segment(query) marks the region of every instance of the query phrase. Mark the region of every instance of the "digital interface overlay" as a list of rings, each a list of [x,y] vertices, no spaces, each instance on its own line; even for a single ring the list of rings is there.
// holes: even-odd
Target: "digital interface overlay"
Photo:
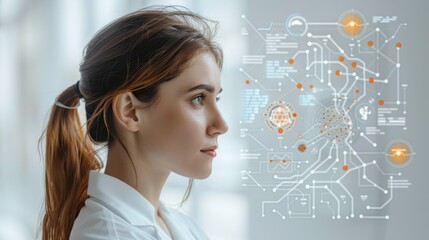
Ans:
[[[241,100],[240,135],[246,142],[246,148],[240,149],[240,159],[248,161],[248,168],[241,171],[242,186],[260,192],[257,196],[262,196],[260,209],[253,209],[261,212],[261,217],[275,215],[282,219],[304,218],[361,219],[390,219],[388,207],[396,194],[410,187],[411,183],[406,177],[406,168],[416,154],[406,138],[407,128],[407,77],[402,77],[401,70],[400,52],[406,50],[406,43],[401,41],[401,34],[408,25],[397,16],[367,16],[356,10],[352,9],[338,14],[338,20],[334,22],[323,21],[299,14],[286,15],[281,22],[254,23],[250,16],[242,15],[241,35],[248,43],[248,51],[242,58],[242,66],[239,70],[242,77]]]

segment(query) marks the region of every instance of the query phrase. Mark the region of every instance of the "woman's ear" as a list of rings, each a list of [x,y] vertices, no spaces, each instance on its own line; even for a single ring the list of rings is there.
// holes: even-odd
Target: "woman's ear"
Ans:
[[[113,114],[117,122],[123,127],[132,132],[136,132],[140,129],[140,125],[136,111],[136,107],[139,101],[131,92],[125,92],[114,97],[112,102],[112,106]]]

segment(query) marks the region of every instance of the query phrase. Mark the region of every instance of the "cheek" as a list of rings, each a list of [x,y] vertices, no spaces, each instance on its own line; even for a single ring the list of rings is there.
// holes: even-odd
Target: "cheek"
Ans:
[[[177,150],[188,151],[195,151],[200,150],[200,144],[204,144],[202,141],[204,140],[205,126],[204,116],[198,112],[194,110],[194,111],[188,109],[183,111],[178,111],[176,115],[171,118],[171,129],[170,134],[172,142],[177,146]]]
[[[151,138],[159,151],[163,151],[167,158],[173,157],[182,159],[188,157],[188,158],[193,156],[186,156],[187,154],[191,154],[199,151],[204,143],[205,125],[204,115],[202,111],[194,110],[189,107],[177,105],[175,107],[165,108],[158,108],[163,110],[158,112],[152,116],[151,125],[149,127],[151,130]]]

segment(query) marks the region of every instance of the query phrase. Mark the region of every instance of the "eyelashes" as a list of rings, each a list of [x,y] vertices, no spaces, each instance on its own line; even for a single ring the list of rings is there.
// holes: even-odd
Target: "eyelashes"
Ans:
[[[205,98],[208,96],[204,94],[201,94],[197,96],[192,99],[192,103],[199,106],[205,105],[203,103]],[[220,97],[216,97],[216,101],[217,103],[220,99]]]

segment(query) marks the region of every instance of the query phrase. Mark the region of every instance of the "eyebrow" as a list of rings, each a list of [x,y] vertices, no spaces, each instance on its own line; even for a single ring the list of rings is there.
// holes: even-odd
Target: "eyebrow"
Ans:
[[[203,84],[199,84],[201,85],[198,85],[188,90],[188,92],[191,92],[196,90],[203,89],[209,91],[211,93],[215,92],[214,91],[214,87],[209,85]],[[219,94],[223,91],[222,87],[218,93]]]

